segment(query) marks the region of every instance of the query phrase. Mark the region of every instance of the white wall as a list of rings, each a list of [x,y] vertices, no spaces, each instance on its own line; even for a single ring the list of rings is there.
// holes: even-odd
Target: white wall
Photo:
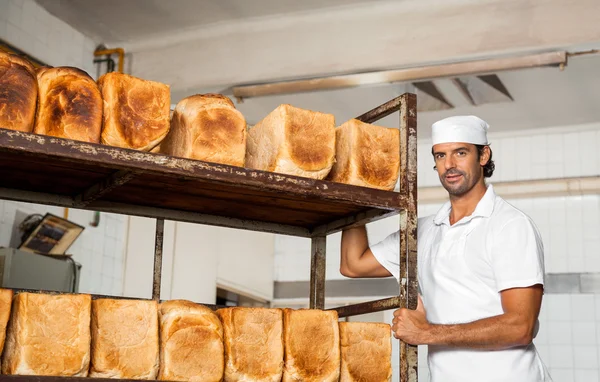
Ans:
[[[161,299],[185,299],[208,304],[215,304],[217,286],[238,293],[261,300],[270,301],[273,297],[273,284],[274,250],[273,235],[261,233],[194,224],[166,221],[163,242],[163,260],[161,294]],[[125,295],[147,298],[151,296],[152,285],[155,225],[155,219],[131,217],[128,239],[125,285]]]
[[[93,54],[96,44],[93,40],[85,36],[61,20],[53,16],[32,0],[0,0],[0,38],[28,54],[51,66],[73,66],[84,70],[93,77],[96,78],[96,70],[93,61]]]

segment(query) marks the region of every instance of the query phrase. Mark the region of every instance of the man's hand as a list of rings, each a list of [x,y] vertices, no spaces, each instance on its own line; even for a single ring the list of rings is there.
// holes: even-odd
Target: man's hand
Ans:
[[[404,308],[399,309],[394,312],[394,318],[392,322],[392,328],[394,335],[394,337],[412,345],[417,345],[426,344],[428,331],[431,325],[429,323],[426,318],[426,313],[420,296],[418,296],[418,301],[416,310],[412,310]]]
[[[473,349],[500,350],[529,345],[532,340],[541,304],[543,292],[542,284],[529,287],[515,288],[504,290],[500,293],[504,313],[499,315],[461,324],[432,324],[427,321],[425,311],[419,295],[417,310],[400,309],[394,312],[393,327],[394,337],[413,345],[439,345]]]

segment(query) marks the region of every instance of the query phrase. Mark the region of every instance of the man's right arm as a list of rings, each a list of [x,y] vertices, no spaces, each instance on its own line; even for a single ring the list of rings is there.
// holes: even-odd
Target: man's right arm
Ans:
[[[340,271],[342,275],[352,278],[381,277],[387,277],[392,276],[390,272],[382,266],[373,254],[369,246],[366,228],[363,226],[342,231],[341,250],[341,256]]]

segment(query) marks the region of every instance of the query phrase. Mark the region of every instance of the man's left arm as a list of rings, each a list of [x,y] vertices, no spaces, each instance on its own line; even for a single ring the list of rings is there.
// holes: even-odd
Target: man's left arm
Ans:
[[[427,322],[425,310],[420,299],[416,310],[400,309],[395,312],[392,329],[395,337],[413,345],[438,345],[487,350],[499,350],[528,345],[532,341],[542,299],[543,288],[540,284],[531,287],[507,289],[501,292],[503,314],[463,324],[443,325],[431,324]]]

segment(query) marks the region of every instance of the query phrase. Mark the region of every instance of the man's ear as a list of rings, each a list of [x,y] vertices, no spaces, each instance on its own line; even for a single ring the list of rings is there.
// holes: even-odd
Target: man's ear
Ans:
[[[483,166],[484,166],[489,162],[490,158],[490,154],[491,152],[489,146],[484,146],[479,159],[480,161],[480,165]]]

